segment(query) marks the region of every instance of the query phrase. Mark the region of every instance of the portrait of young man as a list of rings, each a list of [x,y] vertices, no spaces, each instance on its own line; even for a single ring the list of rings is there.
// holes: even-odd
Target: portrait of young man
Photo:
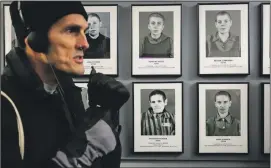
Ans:
[[[207,118],[206,123],[206,136],[241,136],[240,124],[240,120],[234,116],[232,114],[233,110],[231,109],[232,105],[232,95],[227,91],[221,90],[217,92],[216,92],[214,97],[211,97],[210,100],[211,102],[213,99],[213,105],[215,106],[216,112],[213,116]],[[240,111],[236,111],[234,112],[240,115]],[[210,108],[206,110],[210,110],[212,108]],[[208,111],[205,112],[208,113]]]
[[[206,31],[207,35],[206,40],[206,57],[241,57],[240,34],[241,29],[240,20],[240,11],[206,11]],[[213,18],[208,20],[207,18]]]
[[[147,23],[140,21],[140,36],[143,35],[141,32],[145,32],[143,38],[140,39],[140,46],[139,57],[142,58],[172,58],[174,57],[173,36],[173,26],[172,22],[166,19],[164,15],[165,15],[171,18],[171,20],[173,19],[173,12],[153,12],[147,15],[141,11],[140,16],[147,18]],[[143,26],[148,28],[148,32],[143,31]],[[167,29],[167,31],[166,32],[163,30]]]
[[[80,1],[63,2],[59,1],[12,1],[10,7],[11,24],[14,28],[18,45],[13,47],[6,56],[7,63],[1,76],[1,113],[2,117],[1,128],[1,167],[22,168],[38,168],[95,167],[111,167],[120,168],[121,147],[118,130],[115,122],[109,118],[92,116],[92,114],[109,114],[115,117],[115,113],[129,97],[129,93],[121,83],[100,73],[89,74],[88,93],[91,97],[91,107],[86,111],[82,102],[81,89],[74,84],[73,77],[84,74],[85,69],[83,63],[84,52],[89,46],[85,33],[88,27],[88,16]],[[103,102],[99,101],[98,94],[103,98]],[[111,100],[105,100],[108,96]],[[112,96],[116,98],[113,102]]]
[[[142,113],[141,118],[141,135],[145,135],[149,136],[154,135],[160,135],[164,136],[175,135],[175,118],[173,113],[168,111],[166,107],[167,107],[168,103],[168,99],[164,91],[157,89],[152,91],[151,91],[148,97],[149,101],[149,107],[146,111]]]
[[[108,28],[105,28],[104,34],[102,34],[103,25],[106,25],[102,23],[107,22],[105,21],[102,20],[98,13],[88,13],[88,30],[86,31],[86,35],[88,43],[91,44],[87,50],[86,48],[85,55],[84,59],[110,59],[110,37],[108,37],[110,34],[110,19],[106,19],[109,24]],[[104,17],[109,18],[110,13],[103,13],[103,15],[107,15]]]

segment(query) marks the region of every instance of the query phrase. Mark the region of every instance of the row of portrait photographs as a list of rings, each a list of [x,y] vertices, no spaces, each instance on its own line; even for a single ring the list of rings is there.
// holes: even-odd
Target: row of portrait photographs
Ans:
[[[228,4],[198,4],[198,47],[198,62],[198,75],[220,75],[241,74],[246,75],[250,74],[249,65],[249,3],[230,3]],[[151,75],[174,75],[181,76],[182,72],[181,62],[182,54],[182,6],[181,4],[161,4],[157,5],[131,5],[132,15],[132,76]],[[85,74],[89,74],[92,66],[99,72],[109,75],[118,76],[118,37],[122,34],[118,34],[118,5],[84,5],[88,15],[88,29],[85,33],[90,46],[86,51],[84,56]],[[260,7],[261,9],[261,35],[262,39],[261,70],[261,75],[269,75],[270,67],[269,63],[270,39],[270,4],[261,3]],[[5,46],[4,50],[6,55],[14,45],[16,47],[16,39],[12,26],[9,13],[9,5],[5,5],[4,8],[4,31],[5,37],[4,42]]]
[[[197,83],[198,97],[198,153],[248,153],[249,148],[248,145],[248,119],[249,109],[248,105],[249,97],[249,83],[247,82],[201,83]],[[133,82],[133,111],[134,152],[183,152],[183,122],[184,118],[183,103],[183,82]],[[263,133],[262,152],[265,154],[270,154],[270,102],[270,83],[261,83],[261,92],[262,124]],[[88,106],[87,87],[87,83],[83,83],[77,82],[76,85],[82,88],[82,96],[86,109]]]

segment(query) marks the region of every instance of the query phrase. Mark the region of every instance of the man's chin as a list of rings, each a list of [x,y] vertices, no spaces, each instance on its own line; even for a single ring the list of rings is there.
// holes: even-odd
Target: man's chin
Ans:
[[[90,33],[90,36],[95,36],[99,33],[96,32],[92,32],[94,33]]]
[[[154,111],[154,113],[161,113],[163,111]]]
[[[70,69],[62,68],[64,69],[60,68],[57,70],[59,70],[66,73],[70,75],[77,76],[79,76],[84,75],[85,69],[83,68]]]
[[[222,114],[226,114],[226,111],[221,111],[218,113]]]
[[[79,75],[78,76],[84,75],[85,70],[83,68],[82,70],[78,70],[71,72],[75,75]]]
[[[227,30],[223,30],[219,32],[222,34],[225,34],[229,32]]]

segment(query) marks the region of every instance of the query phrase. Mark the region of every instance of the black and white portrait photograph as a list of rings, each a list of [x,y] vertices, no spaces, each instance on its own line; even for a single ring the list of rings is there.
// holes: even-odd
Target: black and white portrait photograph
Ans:
[[[134,101],[134,152],[182,152],[182,86],[182,82],[169,83],[171,82],[163,83],[150,83],[137,82],[133,83]]]
[[[140,6],[136,5],[132,5],[132,45],[133,75],[181,75],[181,63],[180,65],[181,59],[181,5],[177,5],[158,5],[154,6],[142,5]]]
[[[215,90],[211,89],[206,91],[206,136],[239,136],[241,135],[240,124],[240,91],[239,89],[235,90],[235,89],[228,90],[222,89],[224,90]]]
[[[198,106],[199,128],[199,153],[248,153],[248,83],[198,83],[198,99],[199,103]]]
[[[141,135],[154,136],[158,135],[165,136],[175,135],[175,108],[174,110],[175,104],[175,93],[174,89],[141,89],[141,123]],[[156,121],[155,122],[155,118],[159,118],[161,120]]]
[[[264,75],[269,75],[270,73],[270,3],[268,4],[262,4],[261,7],[261,17],[262,24],[261,22],[262,34],[262,54],[261,65],[262,63],[261,70],[261,74]]]
[[[86,110],[89,106],[88,90],[87,84],[89,83],[83,82],[75,82],[75,85],[80,88],[81,88],[82,92],[81,90],[82,99],[84,106],[84,107]]]
[[[263,147],[263,151],[265,154],[269,154],[270,152],[270,84],[268,83],[262,83],[262,87],[263,107],[263,134],[264,132],[263,140],[264,138]]]
[[[249,74],[249,69],[248,36],[248,4],[199,4],[198,8],[199,12],[199,55],[199,59],[200,63],[199,66],[200,74]]]
[[[85,74],[89,74],[91,71],[91,65],[99,72],[109,75],[117,75],[117,66],[118,60],[117,62],[118,56],[117,58],[118,48],[117,29],[118,7],[117,5],[103,6],[90,6],[84,5],[88,15],[88,28],[85,35],[89,44],[89,48],[85,51],[84,60],[85,70]]]

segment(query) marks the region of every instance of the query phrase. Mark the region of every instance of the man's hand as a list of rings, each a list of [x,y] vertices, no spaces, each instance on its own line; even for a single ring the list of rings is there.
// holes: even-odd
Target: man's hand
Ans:
[[[130,95],[130,94],[126,87],[120,82],[111,77],[105,75],[101,73],[95,73],[90,75],[89,80],[88,87],[89,105],[91,106],[95,105],[99,105],[105,108],[117,110],[119,110],[124,103],[129,99]]]

